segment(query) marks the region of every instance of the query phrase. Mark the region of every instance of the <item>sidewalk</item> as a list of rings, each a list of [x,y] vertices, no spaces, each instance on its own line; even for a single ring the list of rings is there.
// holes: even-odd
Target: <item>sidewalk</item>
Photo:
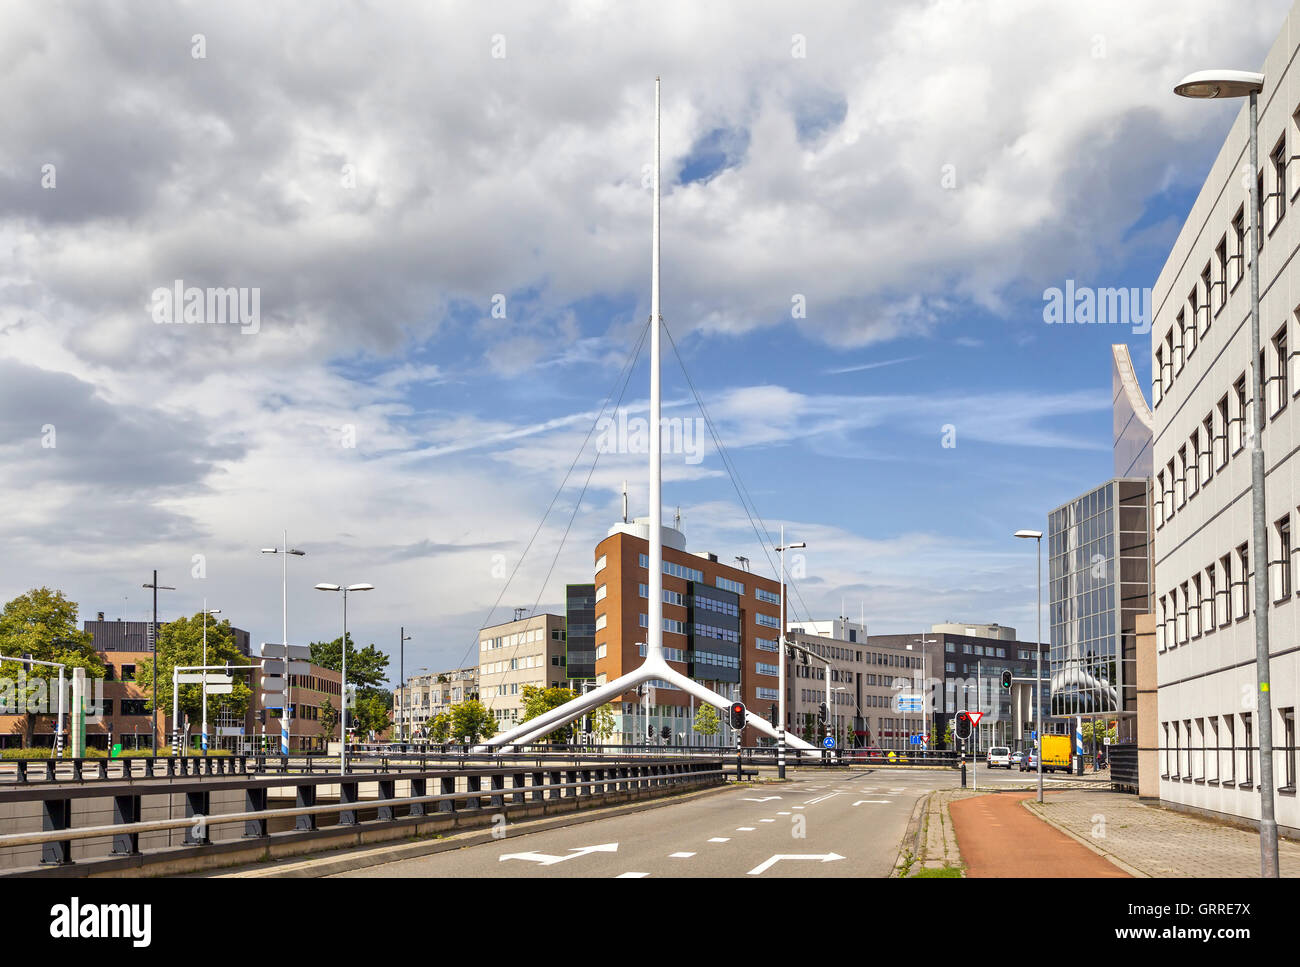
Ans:
[[[948,804],[952,823],[968,877],[1028,877],[1127,878],[1130,874],[1026,810],[1022,803],[1034,797],[1034,793],[1019,792],[983,795],[956,800]],[[1082,792],[1061,792],[1048,796],[1087,795]]]
[[[1140,875],[1163,878],[1196,877],[1258,877],[1260,873],[1259,834],[1162,807],[1156,802],[1141,802],[1133,795],[1113,792],[1070,790],[1046,795],[1041,807],[1031,796],[1022,808],[1043,819],[1079,842],[1113,859]],[[1280,872],[1283,877],[1300,877],[1300,843],[1283,839],[1279,841]]]

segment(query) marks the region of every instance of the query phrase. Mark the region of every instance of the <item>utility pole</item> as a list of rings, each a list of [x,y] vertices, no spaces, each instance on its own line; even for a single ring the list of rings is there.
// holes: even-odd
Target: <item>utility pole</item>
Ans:
[[[406,731],[404,721],[408,713],[407,710],[408,706],[407,702],[406,685],[404,673],[404,643],[412,637],[404,634],[404,625],[399,630],[400,641],[399,648],[399,695],[402,699],[401,719],[398,724],[398,741],[404,741]]]

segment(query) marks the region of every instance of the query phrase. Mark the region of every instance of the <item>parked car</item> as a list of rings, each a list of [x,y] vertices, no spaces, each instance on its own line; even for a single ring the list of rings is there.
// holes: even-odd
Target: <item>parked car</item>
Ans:
[[[1038,768],[1036,754],[1032,749],[1023,753],[1020,765],[1020,771],[1037,771]]]
[[[989,768],[1000,767],[1011,768],[1010,751],[1009,747],[990,747],[987,753],[986,759],[986,763]]]
[[[1018,751],[1011,754],[1010,759],[1011,764],[1014,765],[1019,766],[1025,753]]]

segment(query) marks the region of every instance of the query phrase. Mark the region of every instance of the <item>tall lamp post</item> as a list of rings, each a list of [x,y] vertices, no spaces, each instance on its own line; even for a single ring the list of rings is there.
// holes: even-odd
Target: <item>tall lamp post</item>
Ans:
[[[289,645],[287,633],[287,556],[305,556],[305,551],[287,547],[287,530],[282,532],[283,542],[280,548],[261,548],[261,554],[280,554],[282,559],[282,644],[285,650],[285,696],[281,719],[281,755],[289,755],[291,742],[291,685],[292,677],[288,673],[288,649]]]
[[[928,691],[928,650],[926,646],[938,643],[938,639],[926,639],[924,631],[921,637],[914,642],[922,647],[923,710],[922,708],[924,744],[922,748],[923,758],[925,753],[929,751],[928,745],[930,736],[930,721],[929,710],[925,703],[926,695]],[[913,643],[908,643],[905,649],[913,651]]]
[[[343,635],[341,643],[340,733],[340,776],[346,775],[347,689],[346,669],[347,629],[347,596],[349,592],[374,590],[373,585],[365,583],[342,586],[337,584],[319,583],[313,587],[317,590],[343,593]]]
[[[152,583],[143,584],[142,588],[153,589],[153,614],[150,637],[152,674],[151,701],[154,706],[151,717],[152,747],[152,754],[156,759],[158,752],[157,712],[157,590],[176,590],[170,586],[161,586],[157,584],[157,570],[154,569]]]
[[[1036,682],[1035,693],[1037,749],[1035,756],[1037,767],[1037,802],[1043,803],[1043,771],[1041,751],[1041,742],[1043,733],[1042,710],[1042,672],[1041,597],[1041,544],[1042,532],[1031,530],[1018,530],[1013,536],[1024,539],[1035,539],[1037,543],[1037,600],[1036,611],[1037,621],[1036,644]]]
[[[1265,495],[1265,463],[1261,437],[1265,423],[1263,389],[1264,373],[1259,370],[1261,334],[1258,255],[1260,248],[1260,200],[1258,196],[1258,96],[1264,85],[1264,74],[1233,70],[1210,70],[1190,74],[1175,86],[1174,93],[1185,97],[1207,99],[1248,96],[1249,104],[1250,226],[1250,312],[1253,430],[1251,453],[1252,559],[1255,563],[1254,598],[1255,659],[1257,682],[1261,799],[1260,826],[1261,875],[1266,878],[1279,877],[1278,832],[1275,818],[1270,675],[1268,552]]]
[[[203,673],[202,693],[202,748],[204,757],[208,755],[209,744],[207,720],[207,684],[206,680],[207,654],[206,628],[208,615],[217,615],[221,613],[220,609],[208,610],[205,597],[203,612],[203,641],[202,662],[205,669]]]
[[[786,574],[785,553],[786,549],[798,549],[807,547],[805,542],[785,544],[783,524],[781,530],[781,545],[776,548],[780,553],[781,568],[780,583],[780,625],[779,646],[780,656],[778,664],[779,674],[778,721],[778,778],[786,779],[786,745],[785,741],[786,721],[786,633],[787,629],[785,599]]]
[[[407,695],[405,691],[404,664],[404,645],[406,641],[412,640],[412,636],[405,636],[404,626],[401,626],[399,632],[399,681],[401,685],[399,689],[399,695],[402,700],[401,714],[398,725],[398,742],[405,741],[405,718],[408,712]]]

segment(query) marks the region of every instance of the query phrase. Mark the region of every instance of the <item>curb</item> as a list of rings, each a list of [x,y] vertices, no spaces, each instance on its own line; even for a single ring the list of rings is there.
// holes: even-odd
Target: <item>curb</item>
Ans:
[[[1022,806],[1042,821],[1099,855],[1106,859],[1114,865],[1136,878],[1153,878],[1152,875],[1126,863],[1111,853],[1102,849],[1063,825],[1047,817],[1037,808],[1038,804],[1035,800],[1022,800]]]
[[[502,840],[489,829],[458,833],[433,839],[425,839],[376,847],[359,851],[353,850],[338,856],[325,855],[272,866],[245,868],[214,874],[210,878],[317,878]],[[511,839],[525,835],[584,824],[610,818],[681,803],[735,789],[736,784],[726,784],[717,787],[643,802],[595,809],[576,814],[509,825]]]
[[[909,854],[913,857],[911,866],[920,860],[921,847],[920,838],[922,828],[921,817],[927,812],[930,800],[936,794],[932,792],[917,800],[909,819],[897,853],[891,876],[895,878],[902,878],[902,871],[910,865],[905,860]]]

